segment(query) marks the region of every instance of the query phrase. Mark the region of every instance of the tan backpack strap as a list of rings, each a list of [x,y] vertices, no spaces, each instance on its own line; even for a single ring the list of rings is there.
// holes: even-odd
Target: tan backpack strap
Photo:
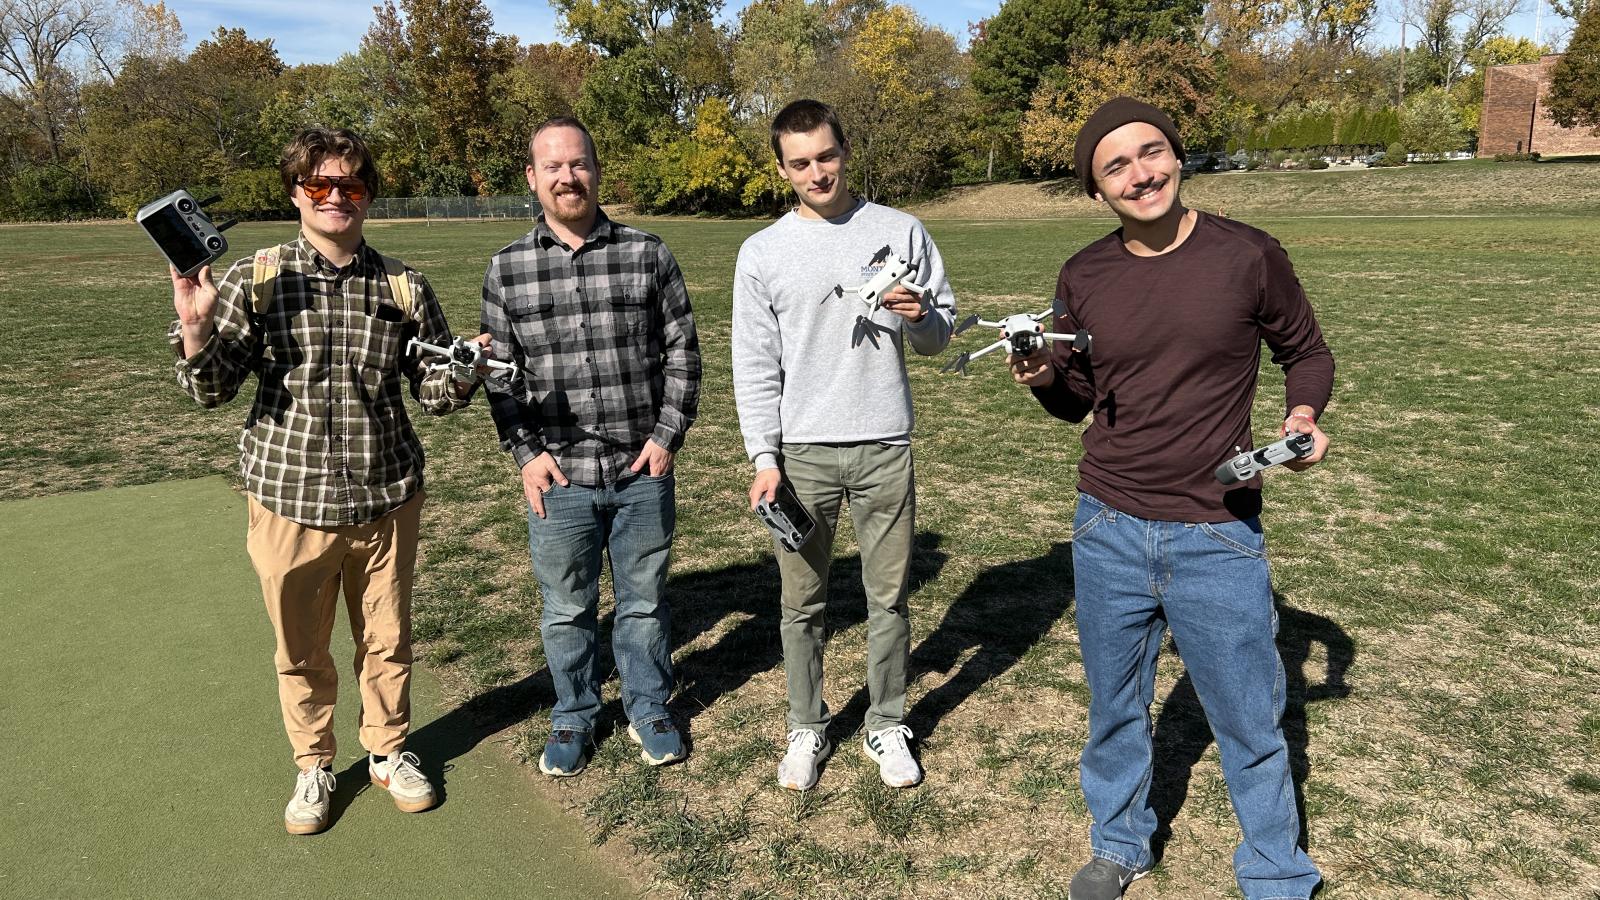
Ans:
[[[409,320],[414,306],[412,286],[404,263],[397,259],[380,255],[393,300]]]
[[[254,257],[251,288],[253,312],[258,315],[264,315],[273,303],[276,282],[280,267],[280,248],[275,246],[257,251]]]

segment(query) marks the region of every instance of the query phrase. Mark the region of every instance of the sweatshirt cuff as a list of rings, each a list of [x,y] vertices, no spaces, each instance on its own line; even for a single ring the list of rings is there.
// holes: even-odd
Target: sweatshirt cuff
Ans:
[[[778,468],[778,458],[776,453],[770,452],[763,452],[756,455],[753,460],[754,467],[757,473],[772,469]]]

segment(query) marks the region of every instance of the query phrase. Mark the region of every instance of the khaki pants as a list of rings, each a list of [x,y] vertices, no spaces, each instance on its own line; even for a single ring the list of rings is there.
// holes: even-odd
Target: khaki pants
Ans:
[[[360,735],[362,745],[373,754],[384,755],[401,750],[410,724],[409,684],[412,659],[410,608],[422,497],[421,492],[377,521],[353,526],[319,527],[302,525],[269,511],[250,496],[247,549],[261,582],[265,604],[277,638],[275,658],[283,721],[299,768],[333,764],[337,750],[332,725],[339,676],[329,648],[338,595],[342,585],[356,650],[353,666],[362,697]]]

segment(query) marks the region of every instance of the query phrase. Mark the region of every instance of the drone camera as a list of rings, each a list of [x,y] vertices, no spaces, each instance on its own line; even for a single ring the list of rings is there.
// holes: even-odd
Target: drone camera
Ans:
[[[200,202],[186,191],[180,189],[141,208],[136,215],[136,220],[180,275],[190,277],[226,252],[228,245],[221,231],[232,225],[231,220],[219,226],[202,210],[205,205],[218,199],[214,197]]]

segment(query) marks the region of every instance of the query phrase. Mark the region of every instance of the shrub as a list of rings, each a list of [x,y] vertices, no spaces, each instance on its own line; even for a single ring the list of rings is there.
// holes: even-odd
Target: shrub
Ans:
[[[1540,159],[1540,155],[1537,151],[1530,153],[1503,153],[1495,154],[1493,158],[1494,162],[1535,162]]]
[[[14,173],[9,182],[0,186],[7,196],[0,199],[0,204],[7,216],[27,220],[59,220],[87,218],[102,212],[81,180],[72,172],[55,164],[24,165]]]
[[[1372,165],[1379,167],[1394,167],[1406,165],[1408,151],[1400,142],[1390,143],[1383,156]]]

